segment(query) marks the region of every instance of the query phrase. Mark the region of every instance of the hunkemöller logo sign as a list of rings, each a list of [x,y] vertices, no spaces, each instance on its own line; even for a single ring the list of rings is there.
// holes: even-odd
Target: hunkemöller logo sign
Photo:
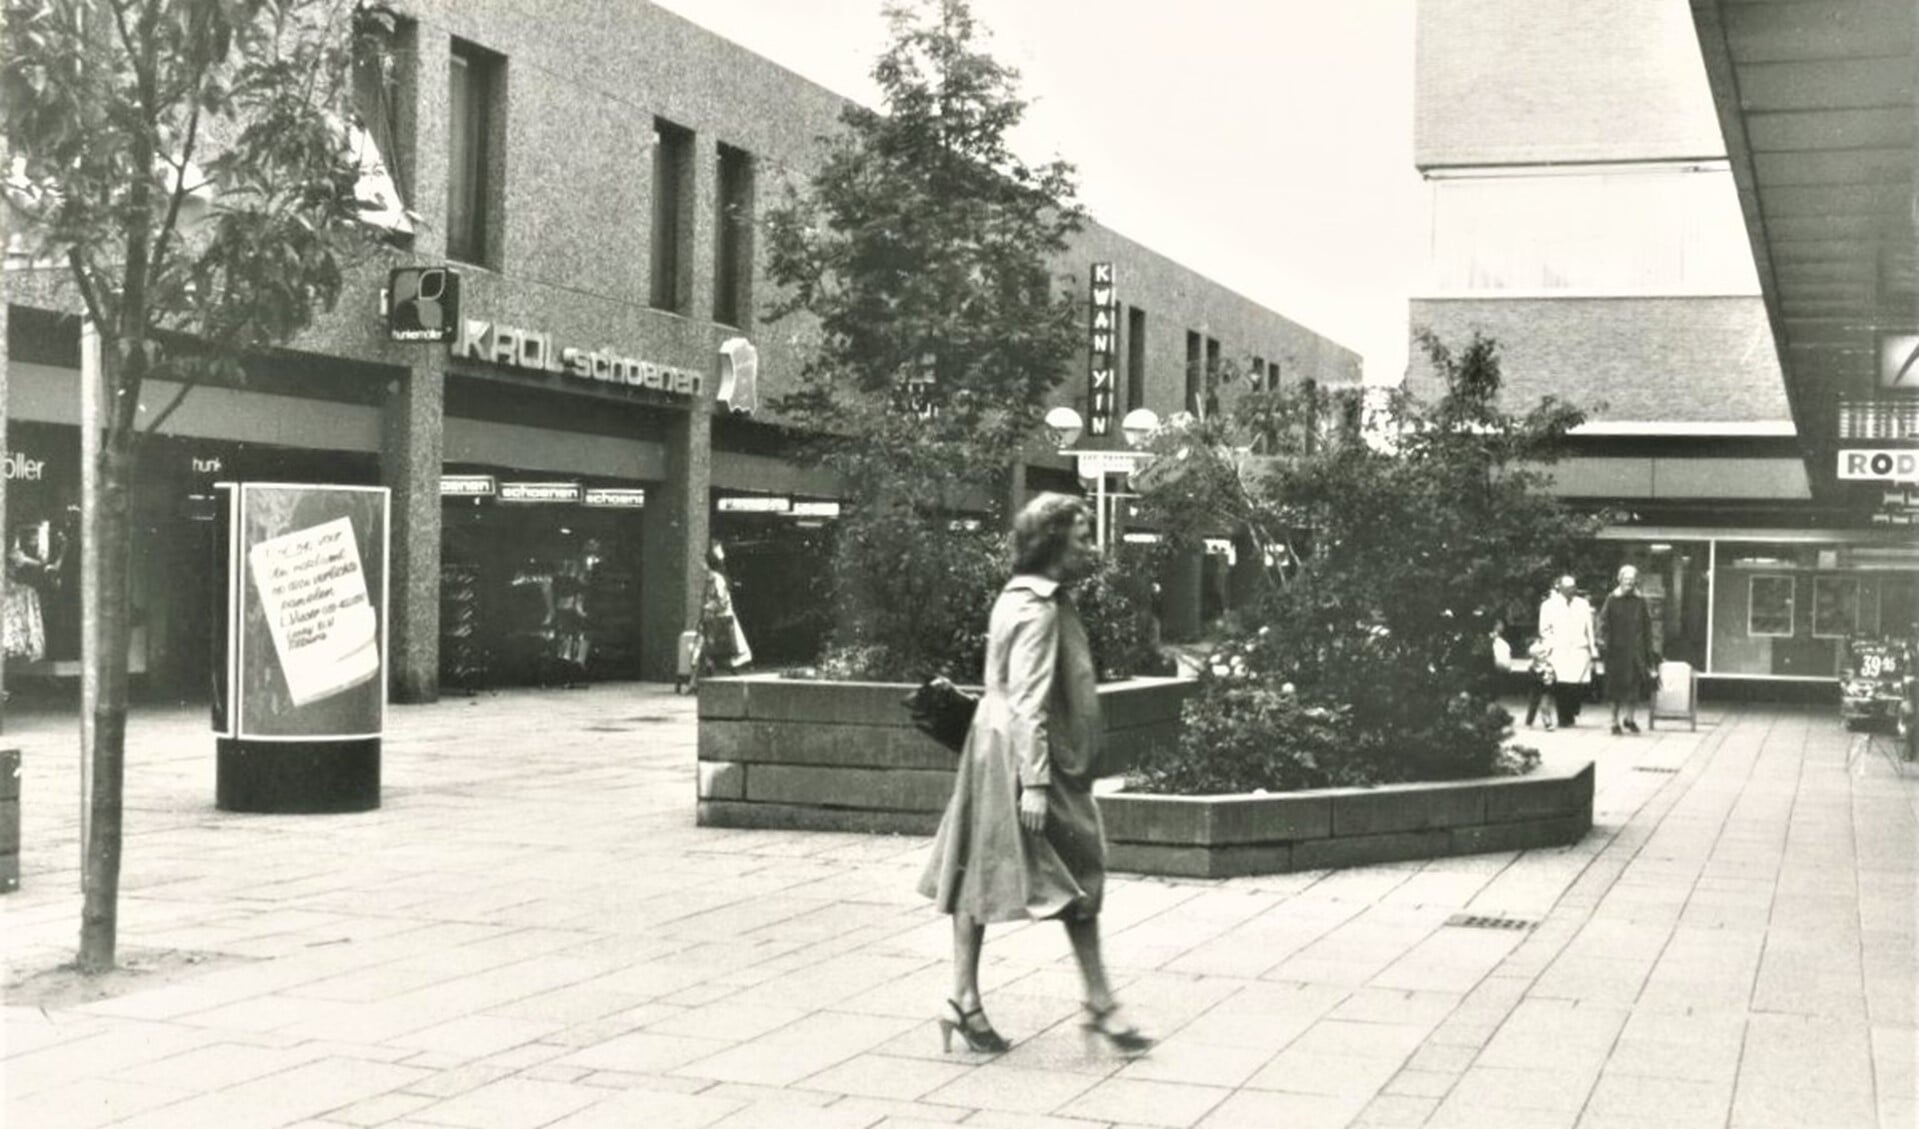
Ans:
[[[531,372],[563,374],[581,380],[649,389],[675,395],[698,396],[704,392],[704,376],[698,371],[615,354],[609,350],[558,346],[551,334],[474,319],[463,319],[459,331],[449,345],[451,355]]]

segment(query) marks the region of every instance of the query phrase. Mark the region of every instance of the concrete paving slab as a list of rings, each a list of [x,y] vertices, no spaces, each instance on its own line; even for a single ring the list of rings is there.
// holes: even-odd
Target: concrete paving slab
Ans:
[[[1626,743],[1586,728],[1532,736],[1550,755],[1597,758],[1599,823],[1584,842],[1553,850],[1234,880],[1112,879],[1106,939],[1122,997],[1162,1047],[1130,1064],[1082,1043],[1075,1024],[1079,986],[1056,926],[994,928],[984,964],[988,1011],[1018,1046],[1009,1056],[942,1055],[932,1021],[950,987],[948,926],[913,893],[923,838],[731,831],[695,827],[692,704],[659,688],[628,686],[577,694],[526,692],[393,711],[383,808],[346,817],[233,816],[211,810],[210,745],[198,710],[140,710],[135,718],[121,937],[128,948],[197,945],[226,959],[88,1004],[6,1010],[6,1114],[19,1124],[103,1127],[515,1126],[920,1125],[1094,1129],[1133,1125],[1459,1125],[1540,1126],[1898,1124],[1913,1113],[1911,954],[1919,791],[1889,760],[1854,756],[1848,739],[1820,712],[1746,707],[1712,711],[1698,734],[1658,731]],[[68,958],[78,908],[70,717],[9,717],[27,757],[23,889],[0,900],[0,946],[13,980]],[[1522,916],[1536,924],[1511,933],[1447,925],[1457,911]]]

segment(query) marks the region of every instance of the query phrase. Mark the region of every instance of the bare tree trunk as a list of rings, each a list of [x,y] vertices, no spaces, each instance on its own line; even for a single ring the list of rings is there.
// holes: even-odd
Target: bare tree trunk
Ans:
[[[96,662],[98,692],[94,710],[90,819],[84,857],[85,885],[78,967],[89,974],[107,971],[115,966],[117,942],[117,908],[123,832],[123,799],[130,623],[129,591],[132,489],[135,436],[131,428],[107,427],[96,479],[100,493],[95,524],[81,535],[97,540],[98,590],[82,596],[97,602],[99,648],[90,661]],[[110,348],[102,351],[109,374],[119,363]],[[117,382],[109,376],[105,386],[114,388]]]

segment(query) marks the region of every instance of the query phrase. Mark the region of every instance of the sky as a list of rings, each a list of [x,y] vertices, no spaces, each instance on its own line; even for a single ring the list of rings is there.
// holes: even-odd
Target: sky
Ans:
[[[1407,299],[1418,273],[1426,200],[1412,162],[1413,0],[972,0],[992,54],[1021,71],[1021,91],[1032,105],[1013,144],[1028,161],[1063,157],[1078,167],[1081,199],[1099,222],[1364,355],[1368,380],[1396,382],[1406,363]],[[886,40],[880,0],[654,0],[663,6],[834,91],[873,106],[879,99],[867,73]]]

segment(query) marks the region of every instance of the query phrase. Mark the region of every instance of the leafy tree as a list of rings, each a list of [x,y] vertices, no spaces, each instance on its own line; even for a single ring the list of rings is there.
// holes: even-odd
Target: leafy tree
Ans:
[[[1549,492],[1546,468],[1566,432],[1584,418],[1578,409],[1549,398],[1519,415],[1500,407],[1497,343],[1476,334],[1458,354],[1428,333],[1419,338],[1445,388],[1432,404],[1397,392],[1388,411],[1389,432],[1328,443],[1306,422],[1313,414],[1289,388],[1244,397],[1232,416],[1173,430],[1155,440],[1163,454],[1144,488],[1146,510],[1181,537],[1229,524],[1247,530],[1262,549],[1264,588],[1232,625],[1188,736],[1200,734],[1159,770],[1168,782],[1230,781],[1233,791],[1263,777],[1267,787],[1485,775],[1497,770],[1510,719],[1493,699],[1490,633],[1509,605],[1536,597],[1550,574],[1573,560],[1595,523],[1568,510]],[[1283,773],[1246,765],[1213,751],[1237,746],[1299,750]],[[1262,730],[1237,743],[1221,732],[1247,726]],[[1255,430],[1273,456],[1248,455]]]
[[[1074,300],[1057,288],[1049,266],[1084,222],[1068,164],[1029,165],[1010,151],[1005,138],[1024,113],[1016,72],[991,58],[965,0],[924,0],[917,6],[888,6],[891,42],[871,71],[884,99],[881,111],[849,106],[804,190],[793,186],[768,217],[769,275],[785,289],[772,316],[812,315],[819,338],[794,390],[776,406],[791,418],[825,435],[816,455],[841,476],[850,502],[837,539],[837,644],[871,656],[876,669],[898,674],[948,668],[959,659],[943,641],[986,614],[971,583],[981,571],[972,537],[955,544],[950,521],[961,511],[986,509],[988,530],[1000,526],[1009,470],[1037,431],[1047,395],[1059,383],[1078,344]]]
[[[339,0],[10,0],[6,10],[4,78],[9,144],[15,163],[7,197],[18,227],[36,243],[37,262],[58,264],[101,340],[99,449],[93,526],[82,532],[98,551],[98,585],[83,594],[98,623],[92,788],[78,967],[94,973],[113,967],[115,958],[126,713],[131,488],[139,443],[138,408],[145,380],[238,380],[242,357],[292,338],[339,298],[346,271],[369,243],[355,196],[360,171],[347,137],[356,38],[391,30],[390,19]]]

